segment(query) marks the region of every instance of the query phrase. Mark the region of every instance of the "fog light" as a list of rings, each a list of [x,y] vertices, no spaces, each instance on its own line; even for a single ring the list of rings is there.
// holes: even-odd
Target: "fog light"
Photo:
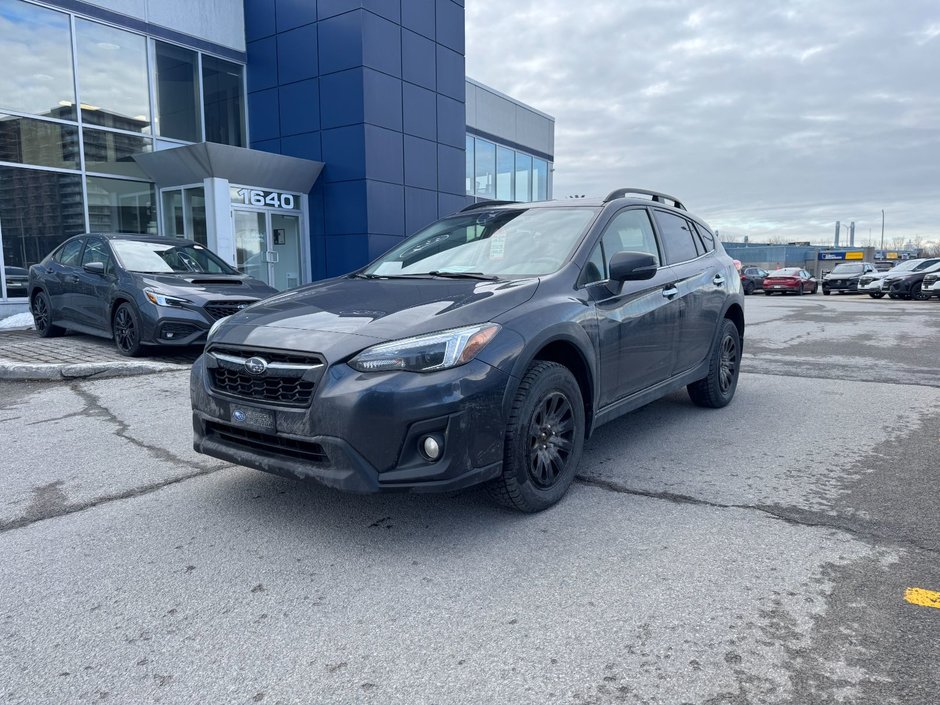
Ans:
[[[435,461],[440,458],[442,450],[441,445],[435,437],[431,436],[425,436],[421,441],[419,445],[421,452],[425,458],[431,461]]]

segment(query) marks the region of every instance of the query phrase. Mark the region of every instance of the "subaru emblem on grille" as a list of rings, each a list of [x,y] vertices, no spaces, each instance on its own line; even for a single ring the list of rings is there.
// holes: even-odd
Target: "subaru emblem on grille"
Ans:
[[[243,422],[246,420],[247,416],[245,412],[239,409],[233,410],[232,416],[233,420],[237,422]]]
[[[245,369],[252,375],[262,375],[266,370],[268,365],[267,361],[260,357],[252,357],[246,360],[244,364]]]

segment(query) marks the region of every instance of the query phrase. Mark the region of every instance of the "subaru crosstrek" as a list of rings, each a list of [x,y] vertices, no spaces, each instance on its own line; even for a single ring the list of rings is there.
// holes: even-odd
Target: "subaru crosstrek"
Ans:
[[[530,203],[479,203],[432,224],[359,271],[273,296],[218,322],[209,333],[206,350],[193,366],[191,386],[196,451],[272,473],[357,492],[454,490],[483,482],[500,503],[531,513],[557,503],[574,480],[584,441],[598,426],[685,386],[696,405],[718,408],[732,401],[739,374],[744,327],[742,281],[711,229],[669,195],[635,189],[619,189],[602,200]]]

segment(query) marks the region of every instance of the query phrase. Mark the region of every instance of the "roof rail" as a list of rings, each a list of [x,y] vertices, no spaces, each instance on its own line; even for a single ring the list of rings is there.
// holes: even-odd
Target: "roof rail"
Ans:
[[[604,203],[623,197],[628,194],[638,194],[650,196],[654,202],[662,202],[666,200],[672,201],[675,207],[682,210],[687,210],[685,206],[675,197],[664,193],[643,189],[626,187],[615,190],[609,193],[604,200]]]
[[[507,200],[488,200],[486,201],[482,201],[471,204],[463,208],[459,212],[461,213],[486,207],[506,205],[519,203],[517,201]]]

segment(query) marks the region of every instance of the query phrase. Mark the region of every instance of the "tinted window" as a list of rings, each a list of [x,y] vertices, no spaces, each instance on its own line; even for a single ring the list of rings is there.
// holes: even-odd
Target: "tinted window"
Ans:
[[[105,272],[110,271],[110,266],[111,258],[109,248],[103,240],[95,238],[88,240],[82,257],[82,266],[95,262],[99,262],[105,265]]]
[[[684,219],[671,213],[656,210],[655,215],[656,221],[660,231],[666,264],[672,264],[694,259],[699,255],[690,227],[690,223]]]
[[[643,252],[653,255],[659,266],[659,256],[656,241],[647,211],[643,210],[629,210],[616,215],[607,228],[602,238],[604,248],[605,262],[609,263],[614,254],[623,251]]]
[[[55,260],[64,265],[69,266],[77,266],[82,248],[83,241],[80,239],[76,239],[65,244],[55,256]]]
[[[205,126],[205,141],[240,146],[246,146],[244,119],[244,96],[242,74],[242,67],[214,57],[203,55],[202,61]]]
[[[196,52],[160,42],[155,42],[157,123],[160,135],[192,142],[198,141],[200,133],[198,107],[197,57]]]
[[[693,222],[692,223],[692,227],[698,235],[701,243],[704,245],[704,252],[710,252],[714,250],[714,237],[707,229]]]

